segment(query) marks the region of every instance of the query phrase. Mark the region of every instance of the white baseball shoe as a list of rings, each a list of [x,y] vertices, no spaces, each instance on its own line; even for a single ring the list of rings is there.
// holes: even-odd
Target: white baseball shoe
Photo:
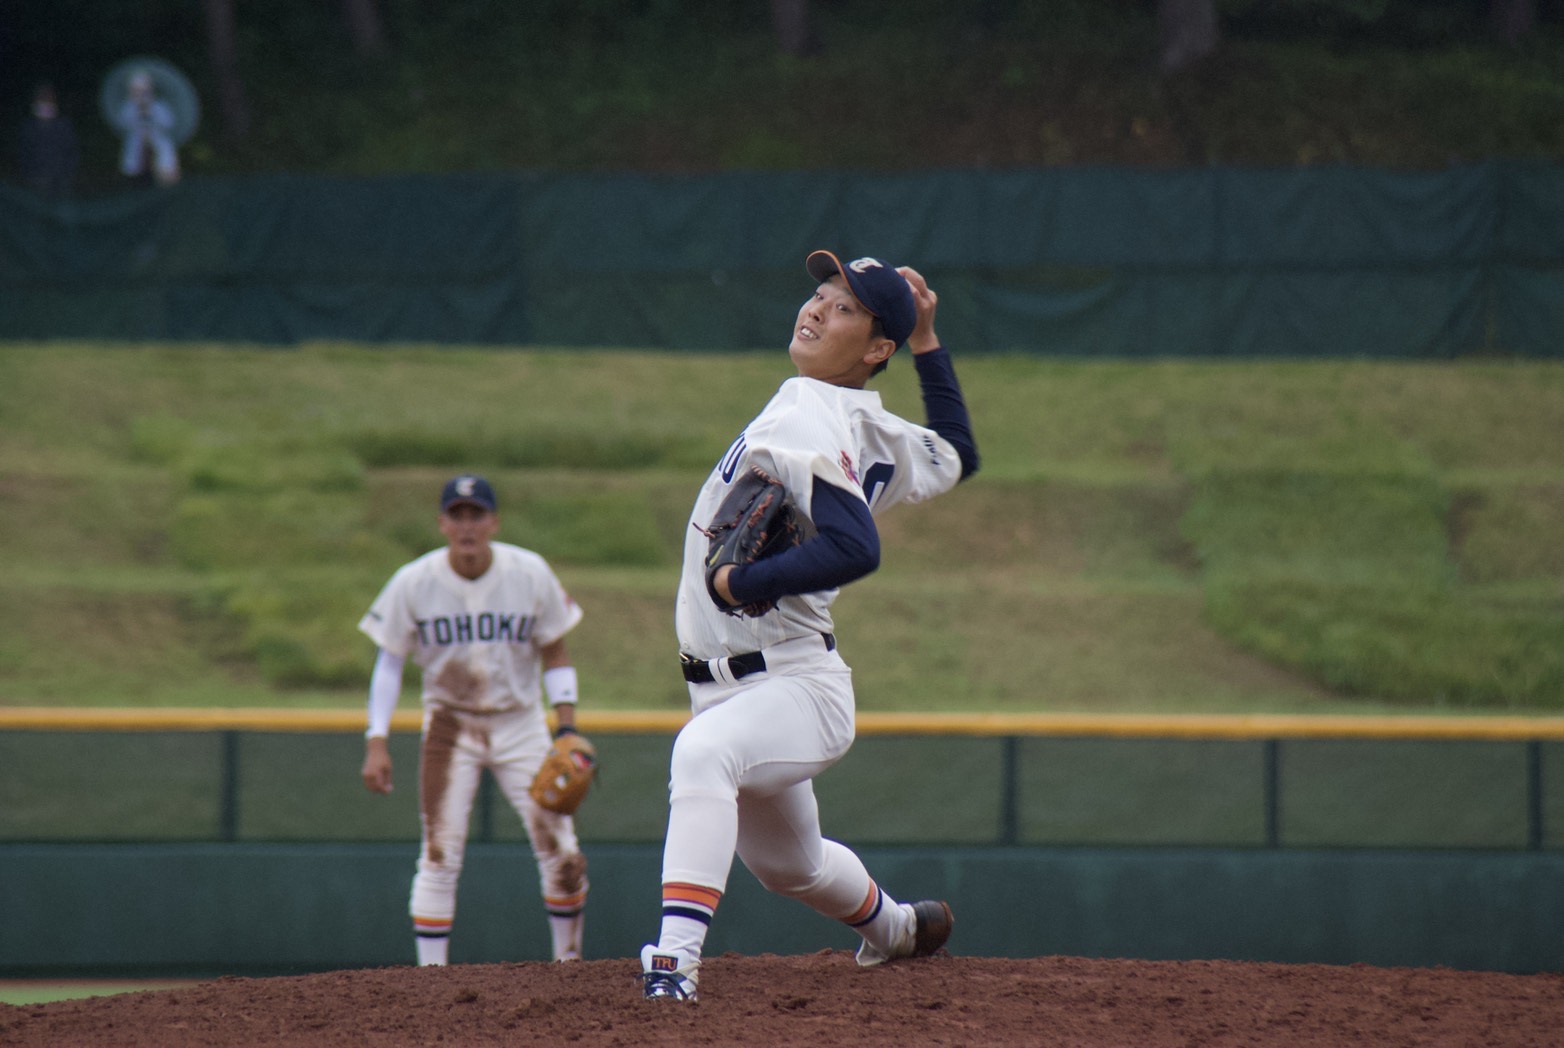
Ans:
[[[883,952],[865,940],[857,951],[856,960],[859,966],[867,967],[902,958],[931,956],[943,947],[951,935],[954,919],[950,906],[944,901],[926,900],[911,904],[912,920],[907,934],[887,952]]]
[[[697,1000],[696,988],[699,960],[680,950],[660,950],[656,945],[645,945],[641,955],[642,965],[643,997],[649,1000],[670,1000],[693,1002]]]

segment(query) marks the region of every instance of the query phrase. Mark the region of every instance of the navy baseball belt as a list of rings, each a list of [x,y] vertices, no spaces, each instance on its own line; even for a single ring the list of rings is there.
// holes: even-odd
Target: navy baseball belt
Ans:
[[[712,683],[718,680],[711,667],[714,662],[726,661],[729,673],[733,679],[741,679],[755,673],[764,672],[767,668],[763,651],[752,651],[716,660],[699,660],[680,653],[681,669],[685,680],[690,683]],[[819,635],[824,641],[826,651],[833,651],[836,646],[834,634],[824,633]]]

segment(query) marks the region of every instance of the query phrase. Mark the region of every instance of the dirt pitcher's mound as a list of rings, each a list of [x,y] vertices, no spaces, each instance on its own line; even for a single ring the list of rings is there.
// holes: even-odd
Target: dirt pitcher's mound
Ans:
[[[361,970],[261,979],[227,977],[184,988],[16,1007],[0,1006],[0,1043],[15,1048],[182,1048],[186,1046],[455,1046],[583,1044],[643,1048],[704,1045],[913,1047],[924,1046],[1044,1045],[1077,1048],[1269,1045],[1308,1046],[1557,1046],[1564,1040],[1564,976],[1224,962],[1153,962],[1067,958],[1006,959],[940,956],[860,970],[845,951],[802,956],[719,956],[703,964],[700,1002],[688,1004],[640,999],[638,962],[630,958],[559,965],[539,963]]]

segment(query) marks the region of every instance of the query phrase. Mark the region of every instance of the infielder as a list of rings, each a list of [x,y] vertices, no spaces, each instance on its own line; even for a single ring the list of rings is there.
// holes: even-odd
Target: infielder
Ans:
[[[554,736],[574,731],[577,678],[563,639],[583,615],[540,554],[495,540],[500,525],[492,486],[482,477],[463,474],[443,486],[438,525],[448,544],[398,569],[358,625],[380,648],[370,683],[363,782],[374,793],[392,791],[392,764],[386,741],[400,691],[405,660],[410,657],[421,667],[423,715],[419,774],[422,841],[409,904],[419,965],[446,965],[471,810],[483,770],[488,769],[525,826],[537,864],[555,961],[579,959],[588,880],[571,817],[542,809],[528,793],[552,740],[543,705],[545,695],[558,721]]]
[[[854,738],[854,698],[850,670],[837,651],[830,609],[839,587],[878,568],[880,539],[873,518],[893,505],[939,496],[978,468],[978,456],[951,359],[933,330],[937,297],[919,273],[868,257],[845,263],[829,252],[816,251],[805,262],[818,287],[798,312],[788,353],[797,370],[719,460],[693,506],[676,606],[676,630],[694,715],[675,739],[671,761],[670,812],[663,855],[661,924],[657,942],[642,949],[644,997],[694,1001],[704,940],[723,894],[735,852],[762,884],[854,929],[863,938],[855,959],[862,966],[935,953],[951,934],[953,915],[944,901],[898,902],[878,886],[854,851],[822,836],[812,779],[844,756]],[[732,502],[727,495],[757,468],[781,483],[804,541],[752,563],[723,562],[713,519]],[[912,353],[929,424],[918,426],[883,409],[879,395],[863,388],[905,340]]]

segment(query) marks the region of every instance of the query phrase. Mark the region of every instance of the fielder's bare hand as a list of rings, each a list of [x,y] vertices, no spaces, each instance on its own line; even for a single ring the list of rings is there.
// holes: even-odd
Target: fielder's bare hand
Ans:
[[[385,794],[392,792],[392,763],[386,739],[382,737],[366,738],[365,757],[361,772],[362,779],[366,789],[374,793]]]
[[[924,277],[911,267],[898,267],[897,271],[906,279],[912,291],[917,314],[917,321],[913,333],[908,337],[907,346],[913,354],[925,353],[941,347],[940,341],[934,330],[934,319],[938,296],[929,287]]]

